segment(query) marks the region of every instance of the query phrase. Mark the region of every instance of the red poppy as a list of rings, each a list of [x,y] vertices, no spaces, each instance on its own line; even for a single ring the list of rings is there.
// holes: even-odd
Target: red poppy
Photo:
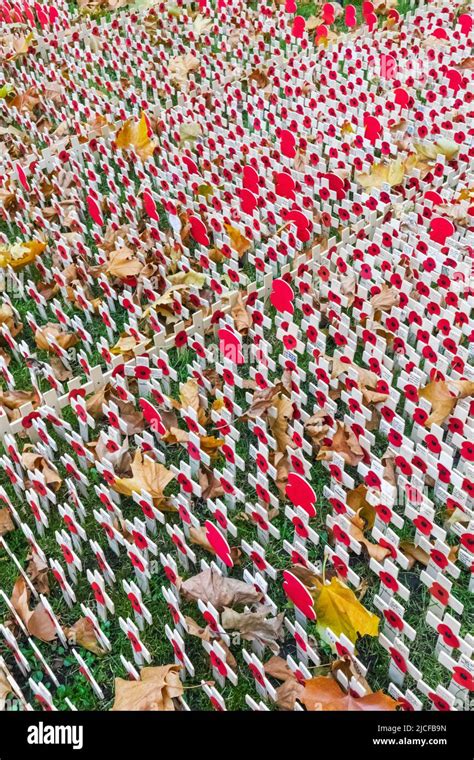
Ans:
[[[408,670],[408,666],[406,661],[404,657],[392,646],[389,650],[390,655],[398,668],[402,673],[406,673]]]
[[[449,592],[439,583],[436,580],[429,589],[429,593],[435,598],[444,606],[448,605],[449,599]]]
[[[451,711],[451,708],[448,702],[440,696],[434,692],[428,692],[428,696],[435,708],[439,711]]]
[[[437,626],[437,631],[443,639],[443,642],[449,647],[458,649],[460,646],[460,642],[458,638],[452,631],[444,622]]]
[[[395,593],[398,591],[399,585],[397,581],[391,574],[386,571],[382,570],[379,575],[381,582],[389,589]]]

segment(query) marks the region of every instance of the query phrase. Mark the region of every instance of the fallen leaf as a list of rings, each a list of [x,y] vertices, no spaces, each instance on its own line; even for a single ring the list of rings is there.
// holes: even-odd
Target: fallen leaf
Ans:
[[[366,528],[366,522],[357,514],[351,519],[350,532],[351,536],[354,538],[365,547],[370,557],[379,562],[383,562],[384,559],[390,555],[390,549],[383,547],[377,543],[373,543],[365,537],[364,532]]]
[[[289,667],[286,660],[277,655],[273,655],[264,665],[264,669],[266,674],[280,681],[285,681],[293,677],[293,673]]]
[[[174,699],[183,696],[184,689],[179,674],[180,666],[173,664],[156,667],[146,667],[141,669],[139,681],[132,681],[119,678],[115,678],[115,699],[111,711],[175,711]]]
[[[213,470],[204,466],[199,475],[199,483],[202,490],[202,498],[205,502],[209,499],[214,499],[224,495],[225,491],[221,484],[220,480],[215,476]]]
[[[168,469],[161,464],[155,462],[148,457],[145,457],[140,449],[137,449],[131,466],[132,474],[132,478],[117,478],[112,487],[119,493],[129,496],[134,492],[140,493],[142,489],[150,495],[154,502],[155,506],[160,507],[165,498],[164,491],[167,485],[173,480],[174,476]]]
[[[264,646],[268,646],[272,652],[277,653],[280,648],[276,641],[283,639],[283,627],[284,613],[280,613],[275,617],[271,618],[267,618],[271,608],[266,606],[262,606],[257,611],[240,613],[225,607],[221,615],[221,622],[224,629],[229,630],[239,631],[243,639],[250,641],[256,641]]]
[[[433,381],[423,388],[419,390],[419,397],[427,400],[432,404],[431,414],[425,422],[425,427],[431,427],[432,424],[442,425],[450,415],[454,409],[458,400],[474,395],[474,381],[450,381]]]
[[[293,677],[289,678],[276,689],[276,705],[282,710],[289,711],[293,711],[295,708],[296,701],[300,702],[304,691],[304,686],[296,680],[297,679]]]
[[[12,593],[11,602],[13,607],[27,629],[29,634],[45,642],[53,641],[57,635],[56,630],[43,604],[39,603],[34,610],[29,609],[30,593],[31,593],[24,578],[21,575],[16,581]]]
[[[242,297],[242,293],[239,291],[236,298],[235,303],[231,310],[231,315],[234,320],[235,329],[242,335],[247,335],[252,326],[252,318],[250,314],[247,310]]]
[[[136,153],[143,161],[152,156],[157,145],[156,141],[150,140],[148,122],[143,111],[141,117],[138,123],[129,119],[120,127],[115,136],[115,143],[117,148],[122,149],[133,148]]]
[[[345,693],[332,676],[319,676],[306,681],[300,700],[309,711],[392,711],[396,710],[398,703],[387,695],[380,691],[361,697],[355,697]]]
[[[270,461],[276,470],[276,476],[275,483],[282,495],[286,495],[286,489],[290,467],[290,463],[288,457],[281,452],[277,451],[275,452],[270,452]]]
[[[56,323],[47,323],[43,326],[38,328],[35,333],[35,341],[38,348],[47,351],[51,353],[55,353],[54,345],[58,344],[61,348],[66,350],[75,345],[79,342],[79,338],[76,334],[72,333],[63,332],[60,325]]]
[[[19,390],[12,390],[8,389],[4,391],[0,391],[0,405],[1,405],[9,409],[18,409],[25,404],[32,403],[34,407],[37,406],[40,400],[36,390],[32,389],[31,391]]]
[[[343,632],[353,643],[360,636],[368,635],[373,636],[378,636],[379,617],[368,611],[357,599],[353,591],[346,586],[334,576],[329,583],[322,585],[315,595],[314,606],[317,617],[318,628],[323,629],[329,627],[337,637]]]
[[[392,307],[399,304],[400,296],[399,291],[394,287],[384,284],[378,293],[370,297],[370,303],[374,312],[379,310],[384,311],[390,311]]]
[[[366,499],[368,489],[362,482],[361,484],[347,493],[347,505],[363,519],[365,524],[365,527],[370,530],[374,525],[376,513],[374,507]]]
[[[200,63],[197,57],[190,53],[172,57],[169,61],[168,67],[171,75],[171,79],[178,84],[181,89],[185,87],[188,81],[188,75],[192,72],[200,68]]]
[[[69,628],[65,629],[65,634],[69,643],[74,646],[80,646],[90,651],[99,656],[106,654],[106,650],[102,648],[96,635],[93,625],[88,618],[83,617],[78,620]]]
[[[6,700],[9,694],[13,693],[12,688],[7,678],[7,675],[3,668],[0,668],[0,711],[4,711],[6,704]]]
[[[236,228],[229,224],[224,224],[226,231],[229,236],[231,243],[232,248],[236,251],[240,258],[251,248],[251,242]]]
[[[287,432],[289,424],[293,417],[293,404],[290,398],[280,393],[277,398],[273,400],[272,407],[276,412],[276,416],[270,418],[270,427],[277,444],[277,451],[286,453],[287,446],[291,444],[292,440],[290,436]]]
[[[421,159],[435,161],[438,155],[443,155],[449,161],[455,158],[460,148],[459,144],[450,139],[444,138],[432,143],[427,142],[417,143],[414,146],[417,154]]]
[[[186,122],[188,123],[181,124],[179,130],[180,142],[184,143],[187,142],[193,142],[197,140],[202,134],[202,129],[201,125],[197,122]]]
[[[242,581],[221,575],[211,568],[209,568],[183,582],[181,592],[186,599],[194,601],[200,599],[204,602],[211,602],[217,610],[221,610],[225,607],[232,607],[236,605],[252,604],[260,601],[261,595],[253,586]]]
[[[35,450],[33,445],[27,444],[23,449],[21,456],[22,465],[29,471],[39,470],[42,474],[48,487],[49,487],[54,491],[59,491],[63,481],[53,464],[47,460]]]
[[[387,164],[375,163],[372,165],[370,173],[355,173],[355,180],[365,189],[370,190],[376,188],[381,188],[386,184],[391,187],[399,185],[403,182],[405,171],[405,166],[402,159],[398,159]]]
[[[243,418],[256,419],[264,416],[273,405],[275,397],[279,394],[282,389],[281,383],[264,389],[259,389],[255,390],[250,406],[244,413]]]
[[[361,462],[364,457],[364,453],[358,442],[356,437],[352,430],[339,421],[337,421],[337,430],[333,437],[330,445],[321,447],[317,457],[318,460],[331,461],[333,452],[339,454],[343,457],[345,464],[352,466],[356,466]]]
[[[408,571],[412,568],[417,561],[425,567],[430,563],[430,555],[420,547],[409,541],[401,541],[399,547],[403,554],[408,558],[409,562]],[[454,563],[457,557],[458,547],[456,546],[451,546],[448,557],[449,561]]]
[[[110,253],[106,271],[110,275],[117,277],[124,280],[130,277],[134,277],[140,274],[143,268],[143,264],[135,257],[133,251],[124,246]]]
[[[49,572],[49,567],[47,563],[43,561],[39,555],[34,551],[29,557],[29,561],[26,568],[26,572],[36,590],[41,594],[48,595],[50,591],[48,574]]]
[[[16,525],[13,523],[9,509],[5,507],[5,508],[0,509],[0,537],[14,530]]]

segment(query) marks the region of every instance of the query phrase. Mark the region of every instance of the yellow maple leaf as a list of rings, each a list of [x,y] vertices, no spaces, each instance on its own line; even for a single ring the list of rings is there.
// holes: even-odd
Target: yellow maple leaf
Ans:
[[[153,153],[157,144],[156,141],[150,139],[147,119],[143,111],[138,124],[129,118],[118,130],[115,137],[115,142],[117,147],[122,149],[133,148],[139,157],[144,160],[150,157]]]
[[[381,188],[385,183],[392,187],[401,184],[403,180],[405,172],[405,167],[404,163],[400,158],[394,161],[386,164],[379,163],[372,166],[370,173],[362,173],[356,174],[356,179],[359,184],[366,189]]]
[[[343,632],[354,643],[357,637],[367,635],[374,636],[378,635],[379,618],[374,614],[368,611],[357,599],[354,592],[333,576],[330,583],[322,586],[315,596],[314,607],[317,616],[318,628],[330,628],[337,637]]]

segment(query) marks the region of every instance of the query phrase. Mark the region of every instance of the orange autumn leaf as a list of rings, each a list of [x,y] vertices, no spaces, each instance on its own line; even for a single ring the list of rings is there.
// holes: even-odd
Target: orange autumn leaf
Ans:
[[[345,693],[332,676],[319,676],[306,681],[304,689],[299,699],[309,711],[395,711],[399,704],[389,696],[380,691],[360,697],[355,697]]]

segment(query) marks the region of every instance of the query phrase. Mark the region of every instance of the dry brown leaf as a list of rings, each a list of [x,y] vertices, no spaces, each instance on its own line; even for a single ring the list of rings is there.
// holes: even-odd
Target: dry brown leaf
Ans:
[[[272,652],[277,653],[280,648],[277,641],[282,639],[283,633],[283,627],[284,613],[280,613],[275,617],[271,618],[267,618],[271,608],[262,605],[258,611],[240,613],[226,607],[224,609],[221,616],[221,622],[224,629],[229,630],[239,631],[243,639],[250,641],[257,641],[261,644],[268,647]]]
[[[129,496],[134,492],[140,493],[142,489],[149,493],[154,502],[155,506],[163,508],[163,504],[165,497],[163,492],[168,484],[173,480],[174,476],[168,469],[161,464],[155,462],[148,457],[145,457],[140,449],[137,449],[131,466],[132,474],[132,478],[117,478],[112,487],[119,493]]]
[[[285,681],[294,676],[285,659],[280,656],[274,655],[264,664],[264,669],[266,674],[280,681]]]
[[[11,600],[12,605],[28,631],[30,635],[35,637],[45,642],[53,641],[57,635],[56,630],[44,606],[40,602],[33,611],[29,608],[30,594],[31,593],[24,578],[21,575],[16,581],[13,590]]]
[[[326,446],[322,446],[317,456],[317,460],[331,461],[333,452],[341,455],[347,465],[356,466],[363,460],[364,456],[363,448],[361,448],[355,435],[351,429],[346,427],[343,423],[337,421],[337,430],[333,437],[330,445]]]
[[[430,560],[430,555],[420,547],[409,541],[400,541],[400,548],[403,554],[408,558],[409,562],[408,570],[410,570],[416,562],[418,562],[426,567]],[[448,556],[449,561],[454,563],[457,557],[458,547],[456,546],[452,546]]]
[[[5,711],[6,700],[9,694],[13,693],[10,684],[7,679],[6,674],[2,668],[0,668],[0,711]]]
[[[221,484],[220,480],[216,478],[212,470],[206,467],[203,467],[199,474],[199,483],[202,490],[202,499],[206,501],[208,499],[214,499],[224,495],[225,491]]]
[[[37,469],[41,472],[48,487],[57,492],[60,488],[63,482],[56,468],[44,457],[36,452],[33,445],[27,444],[24,448],[20,457],[22,465],[28,470],[32,472]]]
[[[64,630],[70,645],[76,646],[80,646],[90,651],[99,656],[106,654],[106,650],[102,648],[98,639],[97,638],[93,625],[88,618],[79,618],[70,628]]]
[[[5,507],[5,508],[0,509],[0,537],[14,530],[16,525],[13,523],[9,509]]]
[[[371,530],[374,524],[376,513],[374,508],[366,499],[368,488],[362,483],[354,489],[347,493],[347,505],[364,520],[365,528]]]
[[[286,495],[286,486],[288,481],[288,477],[290,469],[290,463],[288,457],[280,451],[270,453],[270,461],[276,470],[276,476],[275,483],[282,495]]]
[[[45,325],[35,331],[35,342],[39,349],[45,350],[51,353],[55,353],[54,348],[54,344],[56,343],[63,349],[68,349],[77,344],[79,340],[79,338],[76,334],[63,332],[60,325],[57,323],[46,323]]]
[[[200,68],[200,63],[198,58],[189,52],[188,54],[181,55],[170,58],[168,66],[171,75],[171,79],[177,83],[182,90],[188,82],[188,74]]]
[[[25,404],[30,403],[35,407],[38,405],[40,400],[36,390],[34,389],[30,391],[20,390],[12,390],[8,389],[4,391],[0,391],[0,404],[9,409],[18,409]]]
[[[377,311],[390,311],[391,308],[399,304],[400,296],[399,291],[394,287],[384,284],[381,288],[379,293],[373,295],[370,299],[370,303],[374,312]]]
[[[29,562],[26,568],[26,572],[36,590],[41,594],[48,595],[50,591],[48,574],[49,570],[48,564],[41,559],[35,551],[29,557]]]
[[[281,382],[276,385],[262,390],[260,389],[255,390],[250,407],[246,411],[243,416],[244,418],[254,419],[254,420],[264,416],[273,404],[275,397],[279,394],[282,389]]]
[[[310,439],[315,450],[319,450],[322,442],[329,432],[330,428],[328,422],[328,415],[323,409],[319,410],[305,422],[304,428],[305,432]]]
[[[295,708],[296,701],[300,702],[304,691],[304,686],[293,677],[291,677],[282,683],[276,690],[276,703],[280,710],[293,711]]]
[[[252,604],[260,601],[261,595],[254,587],[242,581],[218,574],[215,570],[211,568],[203,571],[197,575],[190,578],[181,585],[181,592],[185,598],[194,601],[200,599],[204,602],[210,602],[219,610],[236,605]]]
[[[86,411],[95,419],[99,419],[103,414],[102,407],[103,403],[108,401],[110,396],[111,390],[110,385],[106,384],[86,399]]]
[[[138,260],[130,249],[125,246],[110,253],[106,271],[110,275],[118,278],[124,280],[130,277],[135,277],[139,275],[143,268],[143,264]]]
[[[148,339],[141,341],[136,338],[136,337],[123,332],[116,344],[110,348],[110,352],[115,355],[123,355],[125,361],[131,359],[136,355],[138,348],[145,347],[150,343]]]
[[[119,678],[115,678],[115,698],[112,711],[175,711],[174,699],[182,696],[184,689],[179,674],[180,666],[173,664],[156,667],[147,667],[140,669],[140,681],[132,681]]]
[[[381,563],[390,553],[390,549],[385,548],[378,544],[374,544],[365,538],[364,531],[366,527],[365,522],[357,513],[351,520],[350,534],[365,547],[370,557]]]
[[[236,298],[235,303],[231,310],[231,316],[233,317],[235,329],[242,335],[247,335],[249,330],[252,326],[252,318],[250,314],[247,310],[243,300],[241,292],[239,291]]]
[[[419,396],[429,401],[432,406],[431,413],[425,423],[425,427],[431,427],[432,424],[442,425],[450,415],[454,409],[458,400],[474,395],[474,381],[450,381],[433,381],[423,388],[419,390]]]
[[[270,417],[270,427],[273,435],[277,443],[277,451],[285,453],[288,446],[293,441],[287,432],[289,423],[293,417],[293,404],[290,398],[280,393],[277,398],[273,400],[272,408],[276,410],[276,417]]]

